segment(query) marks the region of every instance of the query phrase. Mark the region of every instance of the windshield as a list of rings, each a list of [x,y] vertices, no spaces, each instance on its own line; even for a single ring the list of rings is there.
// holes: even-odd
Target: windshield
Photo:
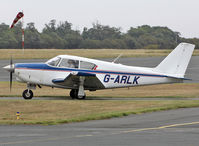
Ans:
[[[57,57],[53,58],[47,61],[47,64],[53,66],[57,66],[61,59],[60,57]]]

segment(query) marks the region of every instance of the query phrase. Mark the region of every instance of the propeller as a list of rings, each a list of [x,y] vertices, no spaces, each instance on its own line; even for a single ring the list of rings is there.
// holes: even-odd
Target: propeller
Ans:
[[[2,68],[4,69],[10,73],[10,90],[11,92],[12,84],[12,80],[14,79],[12,79],[15,68],[15,65],[13,63],[12,56],[10,60],[10,65],[8,65]]]
[[[13,71],[11,71],[10,74],[10,92],[12,88],[12,75]],[[12,66],[12,58],[11,56],[10,63],[11,68]]]
[[[12,88],[12,78],[13,76],[12,75],[14,71],[12,69],[10,72],[10,92]],[[13,66],[13,61],[11,56],[10,63],[10,68],[14,67]]]

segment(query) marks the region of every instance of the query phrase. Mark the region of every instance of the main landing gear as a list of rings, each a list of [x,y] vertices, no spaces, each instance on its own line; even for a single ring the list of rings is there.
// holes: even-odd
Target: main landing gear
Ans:
[[[70,95],[72,99],[77,99],[82,100],[80,99],[85,99],[86,96],[84,90],[84,85],[83,87],[85,78],[86,77],[80,76],[79,81],[79,88],[77,89],[73,89],[70,91]]]
[[[84,92],[84,95],[78,95],[79,91],[78,89],[73,89],[70,91],[70,95],[72,99],[79,99],[80,100],[85,99],[86,96]]]

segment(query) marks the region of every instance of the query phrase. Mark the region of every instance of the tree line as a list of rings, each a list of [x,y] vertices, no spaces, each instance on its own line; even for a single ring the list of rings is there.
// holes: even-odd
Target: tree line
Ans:
[[[147,25],[138,26],[137,28],[131,27],[129,29],[126,33],[121,32],[121,28],[113,27],[106,25],[102,25],[98,22],[94,23],[91,28],[84,27],[83,31],[77,30],[72,29],[72,24],[67,21],[63,22],[56,23],[56,20],[52,20],[46,25],[40,33],[35,27],[35,24],[32,22],[28,23],[24,30],[25,34],[25,48],[29,48],[40,49],[44,48],[71,49],[98,49],[102,48],[121,49],[171,49],[181,42],[187,42],[195,44],[197,49],[199,46],[199,38],[186,38],[180,37],[180,33],[173,31],[167,27],[154,26],[154,27]],[[21,27],[22,23],[18,22],[14,28],[10,29],[8,24],[2,23],[0,25],[0,49],[5,48],[21,48]]]

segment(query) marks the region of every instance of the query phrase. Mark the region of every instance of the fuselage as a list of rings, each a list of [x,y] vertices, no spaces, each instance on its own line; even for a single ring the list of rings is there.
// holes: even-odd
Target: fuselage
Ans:
[[[105,88],[117,88],[134,86],[141,85],[157,84],[166,83],[181,82],[182,80],[171,78],[166,75],[156,72],[153,68],[139,67],[128,66],[120,64],[109,62],[81,57],[66,55],[60,55],[56,58],[60,58],[58,63],[56,65],[52,65],[50,61],[48,61],[45,63],[19,63],[15,64],[15,72],[14,72],[16,76],[18,81],[23,82],[34,84],[63,88],[70,89],[74,87],[58,85],[52,82],[52,80],[57,79],[63,79],[70,75],[71,73],[76,72],[83,72],[87,73],[96,74],[96,76],[101,82]],[[65,67],[61,66],[63,60],[67,60],[66,59],[70,60],[74,60],[78,62],[78,66],[74,67]],[[90,68],[84,64],[89,63],[94,65],[94,67]],[[86,91],[90,89],[85,88]],[[104,88],[99,88],[102,89]]]

